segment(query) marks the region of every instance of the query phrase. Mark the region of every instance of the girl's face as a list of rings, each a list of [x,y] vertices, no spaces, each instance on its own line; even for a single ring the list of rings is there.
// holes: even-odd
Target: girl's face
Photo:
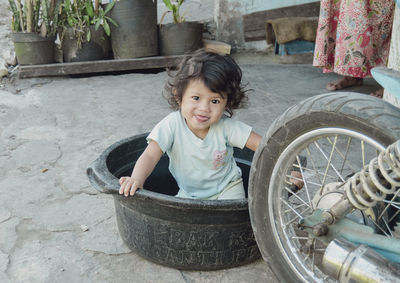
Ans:
[[[213,92],[205,86],[202,80],[191,80],[189,83],[183,95],[182,100],[179,104],[181,112],[190,130],[198,137],[202,139],[205,138],[211,125],[217,123],[223,115],[227,103],[227,99],[222,97],[220,94]]]

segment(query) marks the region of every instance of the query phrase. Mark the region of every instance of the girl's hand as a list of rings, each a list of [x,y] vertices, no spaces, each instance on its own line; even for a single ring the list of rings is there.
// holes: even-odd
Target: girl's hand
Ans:
[[[131,177],[121,177],[119,180],[120,187],[119,192],[119,194],[123,194],[126,196],[130,195],[133,196],[138,189],[143,187],[143,183]]]
[[[133,196],[138,189],[143,187],[144,183],[148,176],[149,176],[160,159],[163,153],[157,142],[151,141],[147,146],[145,150],[141,155],[137,161],[130,177],[126,176],[119,179],[120,188],[119,190],[119,194],[123,194],[126,196],[130,195]]]

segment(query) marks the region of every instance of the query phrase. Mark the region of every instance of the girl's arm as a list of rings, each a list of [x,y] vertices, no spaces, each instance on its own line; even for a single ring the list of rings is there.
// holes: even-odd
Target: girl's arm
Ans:
[[[247,141],[245,146],[253,151],[256,151],[262,138],[262,137],[253,131],[251,131],[250,135]]]
[[[120,187],[119,194],[123,194],[126,196],[130,195],[134,195],[138,188],[143,188],[144,183],[147,178],[152,172],[163,154],[161,149],[157,142],[151,140],[148,145],[137,161],[133,170],[131,177],[121,177],[119,181]]]
[[[257,149],[262,138],[261,136],[256,133],[252,131],[246,143],[246,147],[254,151]],[[302,188],[304,184],[302,175],[301,173],[296,171],[292,171],[291,174],[292,178],[289,180],[300,189]]]

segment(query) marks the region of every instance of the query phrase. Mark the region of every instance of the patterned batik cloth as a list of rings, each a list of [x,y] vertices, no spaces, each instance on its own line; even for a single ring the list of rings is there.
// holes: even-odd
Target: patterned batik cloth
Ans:
[[[313,65],[317,67],[322,67],[324,73],[330,72],[334,72],[341,75],[362,78],[371,76],[371,68],[380,65],[386,65],[389,53],[392,24],[393,19],[394,1],[388,0],[322,0],[320,10]]]

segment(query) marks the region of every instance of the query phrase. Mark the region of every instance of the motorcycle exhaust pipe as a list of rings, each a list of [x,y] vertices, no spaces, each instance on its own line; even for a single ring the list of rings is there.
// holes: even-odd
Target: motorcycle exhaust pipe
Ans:
[[[324,272],[340,282],[399,282],[400,278],[400,265],[389,261],[369,247],[364,245],[356,246],[350,242],[334,239],[328,246],[323,257],[322,264]]]

